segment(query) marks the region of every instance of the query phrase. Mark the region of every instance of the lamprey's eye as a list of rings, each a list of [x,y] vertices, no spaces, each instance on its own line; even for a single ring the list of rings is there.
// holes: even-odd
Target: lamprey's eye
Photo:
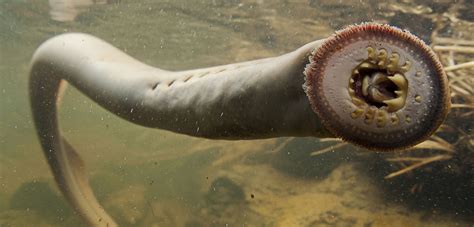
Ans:
[[[305,70],[306,79],[305,88],[313,109],[322,120],[326,128],[336,135],[347,141],[375,150],[387,150],[400,149],[417,144],[432,134],[439,126],[445,118],[450,107],[450,103],[447,79],[441,64],[431,49],[422,41],[408,32],[389,26],[369,23],[350,27],[338,32],[313,53]]]

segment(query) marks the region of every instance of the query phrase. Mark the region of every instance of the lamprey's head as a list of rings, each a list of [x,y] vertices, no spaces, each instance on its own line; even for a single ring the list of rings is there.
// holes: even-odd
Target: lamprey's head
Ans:
[[[402,149],[420,143],[436,131],[447,115],[450,105],[448,82],[441,64],[435,54],[423,41],[406,31],[386,25],[368,23],[349,27],[338,32],[326,40],[322,46],[314,51],[305,70],[306,79],[305,88],[313,109],[323,122],[324,126],[335,135],[349,142],[374,150],[391,150]]]

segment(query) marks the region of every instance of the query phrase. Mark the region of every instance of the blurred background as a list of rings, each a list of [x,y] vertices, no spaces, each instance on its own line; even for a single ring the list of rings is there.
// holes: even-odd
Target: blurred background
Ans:
[[[201,139],[140,127],[124,121],[107,112],[72,87],[67,90],[60,112],[60,124],[64,134],[85,160],[93,189],[99,201],[121,226],[423,226],[472,226],[474,222],[474,143],[473,131],[474,99],[473,93],[474,19],[474,3],[470,1],[440,0],[436,1],[420,0],[385,1],[365,0],[147,0],[140,1],[124,0],[0,0],[0,226],[83,226],[81,221],[59,193],[35,135],[28,102],[28,65],[34,51],[45,40],[61,33],[72,32],[88,33],[101,38],[147,64],[170,70],[180,70],[231,63],[279,55],[293,50],[310,41],[325,38],[348,25],[369,21],[391,24],[410,31],[432,46],[444,64],[449,77],[454,106],[447,121],[432,138],[418,146],[403,152],[382,153],[370,152],[333,139],[301,138],[282,138],[248,141],[219,141]]]

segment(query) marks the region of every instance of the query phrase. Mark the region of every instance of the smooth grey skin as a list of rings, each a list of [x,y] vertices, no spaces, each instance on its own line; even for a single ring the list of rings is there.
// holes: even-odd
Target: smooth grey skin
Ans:
[[[29,93],[34,121],[41,145],[59,188],[77,212],[89,226],[116,226],[115,222],[104,210],[96,200],[84,170],[84,165],[80,157],[61,135],[57,118],[57,100],[61,81],[67,81],[101,106],[120,117],[136,124],[204,138],[237,140],[242,139],[257,139],[288,136],[332,137],[322,125],[320,119],[312,110],[307,97],[302,87],[304,83],[304,70],[311,52],[319,47],[324,40],[315,41],[305,45],[290,53],[277,57],[201,69],[175,72],[167,71],[144,64],[127,55],[106,42],[86,34],[72,33],[53,37],[41,45],[34,54],[31,64]]]

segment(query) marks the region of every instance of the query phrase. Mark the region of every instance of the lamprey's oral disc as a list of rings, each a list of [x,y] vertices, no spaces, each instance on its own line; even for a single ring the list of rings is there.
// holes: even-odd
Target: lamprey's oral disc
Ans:
[[[438,128],[447,115],[450,105],[449,92],[447,79],[441,64],[431,49],[422,41],[410,33],[391,26],[368,23],[355,26],[351,26],[338,32],[333,36],[327,39],[323,45],[313,53],[305,70],[306,79],[305,88],[313,109],[322,120],[325,127],[337,136],[345,140],[373,150],[389,150],[402,149],[416,144],[426,139]]]

